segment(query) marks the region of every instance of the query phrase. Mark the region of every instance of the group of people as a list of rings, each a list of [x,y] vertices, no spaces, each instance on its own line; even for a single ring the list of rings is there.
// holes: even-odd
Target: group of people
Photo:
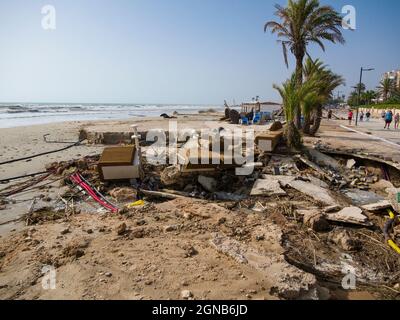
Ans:
[[[387,111],[382,111],[381,116],[385,123],[385,125],[384,129],[390,129],[391,124],[393,121],[394,118],[394,125],[396,130],[399,129],[400,119],[400,114],[398,113],[394,114],[391,109]]]
[[[366,122],[369,122],[371,117],[371,113],[372,112],[368,111],[364,114],[364,112],[362,111],[360,111],[359,116],[359,121],[362,122],[363,122],[365,118]],[[350,109],[348,115],[349,125],[351,125],[353,120],[354,116],[353,110]]]
[[[400,121],[400,114],[398,113],[394,114],[392,110],[386,110],[388,111],[383,110],[381,114],[381,116],[385,123],[385,125],[384,129],[390,129],[390,127],[394,119],[394,126],[396,130],[399,129]],[[365,117],[366,122],[369,122],[371,117],[371,111],[367,111],[364,115],[364,111],[360,111],[359,116],[359,122],[363,122]],[[354,116],[353,110],[350,109],[348,113],[348,117],[349,125],[351,125],[353,120]]]

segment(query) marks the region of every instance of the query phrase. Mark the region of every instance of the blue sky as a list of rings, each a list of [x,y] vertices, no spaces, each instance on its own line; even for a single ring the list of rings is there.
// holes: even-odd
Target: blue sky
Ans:
[[[284,65],[281,48],[277,45],[275,36],[263,33],[264,22],[273,19],[274,3],[286,4],[285,0],[74,0],[1,0],[0,5],[0,102],[152,103],[205,104],[222,104],[224,100],[242,102],[256,95],[268,100],[280,100],[272,85],[284,81],[294,69],[292,62],[289,71]],[[343,31],[347,41],[346,45],[327,45],[326,53],[315,47],[309,48],[313,57],[319,57],[335,71],[346,78],[347,88],[339,89],[348,92],[358,81],[360,67],[374,67],[376,71],[365,74],[365,82],[369,88],[375,88],[383,72],[400,68],[400,47],[398,22],[400,9],[400,0],[333,0],[320,2],[333,5],[339,12],[346,3],[355,6],[357,10],[357,31]],[[46,4],[55,5],[57,16],[57,30],[46,31],[41,28],[41,8]]]

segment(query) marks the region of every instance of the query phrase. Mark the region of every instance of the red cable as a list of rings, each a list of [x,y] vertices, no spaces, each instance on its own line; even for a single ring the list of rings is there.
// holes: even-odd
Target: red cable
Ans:
[[[97,202],[114,213],[118,212],[118,209],[102,200],[103,199],[99,198],[89,185],[84,182],[79,176],[78,174],[75,174],[71,176],[71,181],[80,186],[86,191],[87,191],[90,196]]]

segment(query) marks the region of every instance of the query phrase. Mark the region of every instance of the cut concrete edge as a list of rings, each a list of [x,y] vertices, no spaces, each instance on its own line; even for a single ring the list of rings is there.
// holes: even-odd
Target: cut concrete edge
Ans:
[[[271,285],[271,293],[276,294],[281,298],[293,300],[310,299],[318,300],[318,289],[317,280],[315,276],[300,269],[288,263],[285,259],[283,254],[270,253],[270,255],[261,253],[255,249],[239,242],[222,234],[216,232],[210,242],[217,251],[226,255],[234,259],[237,263],[246,264],[265,274],[266,279]]]

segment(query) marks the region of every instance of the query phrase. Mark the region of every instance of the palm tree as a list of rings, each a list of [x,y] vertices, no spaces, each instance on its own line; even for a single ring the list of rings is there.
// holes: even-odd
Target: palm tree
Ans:
[[[283,106],[287,123],[284,134],[288,146],[297,150],[301,149],[302,144],[300,132],[295,125],[295,119],[298,112],[302,107],[305,111],[318,98],[314,89],[315,85],[311,80],[299,86],[297,84],[297,76],[294,72],[290,79],[283,83],[281,87],[276,85],[272,86],[277,90],[281,96],[283,101]]]
[[[372,90],[368,90],[362,94],[362,100],[364,104],[369,105],[371,104],[373,99],[376,99],[377,95],[377,93],[376,92]]]
[[[283,103],[283,107],[287,123],[284,134],[288,146],[294,149],[300,150],[302,144],[301,137],[299,132],[295,125],[294,121],[301,104],[301,99],[298,87],[296,83],[296,77],[294,73],[291,78],[282,84],[282,88],[276,85],[272,86],[278,91],[282,98]]]
[[[352,88],[354,88],[357,95],[358,95],[358,92],[364,93],[366,89],[366,87],[364,83],[359,84],[359,83]]]
[[[303,106],[304,123],[304,127],[303,129],[304,133],[313,135],[319,130],[323,113],[323,105],[333,98],[332,93],[339,86],[345,84],[344,79],[340,76],[334,73],[318,59],[313,62],[309,57],[306,61],[303,72],[305,77],[305,81],[304,85],[310,87],[310,88],[306,90],[313,92],[307,96]]]
[[[283,7],[277,4],[275,6],[277,10],[275,14],[282,22],[271,21],[267,22],[264,27],[264,33],[269,29],[281,39],[277,41],[282,44],[283,52],[286,66],[288,66],[288,58],[287,53],[289,49],[296,59],[296,78],[299,85],[302,83],[303,62],[305,55],[308,55],[307,46],[311,43],[315,43],[321,47],[324,52],[325,48],[323,41],[326,40],[334,43],[338,42],[342,44],[346,42],[345,41],[341,31],[342,23],[342,19],[339,13],[334,10],[331,6],[321,6],[318,0],[288,0],[288,7]]]
[[[276,34],[280,38],[277,43],[281,43],[286,66],[288,67],[288,49],[293,54],[296,60],[296,82],[299,87],[303,81],[303,61],[305,56],[309,54],[306,47],[311,43],[315,43],[325,51],[324,40],[334,43],[340,43],[344,45],[345,41],[341,31],[342,25],[342,19],[339,13],[334,10],[331,6],[321,6],[318,0],[288,0],[287,7],[283,7],[277,4],[275,6],[276,10],[275,15],[281,20],[280,22],[272,21],[267,22],[264,27],[264,33],[270,29],[272,34]],[[300,120],[301,112],[299,109],[295,119],[297,128],[301,126]]]
[[[377,88],[380,95],[383,98],[384,102],[388,100],[387,99],[391,97],[395,90],[396,89],[394,80],[389,78],[386,78],[381,81],[379,86]]]

